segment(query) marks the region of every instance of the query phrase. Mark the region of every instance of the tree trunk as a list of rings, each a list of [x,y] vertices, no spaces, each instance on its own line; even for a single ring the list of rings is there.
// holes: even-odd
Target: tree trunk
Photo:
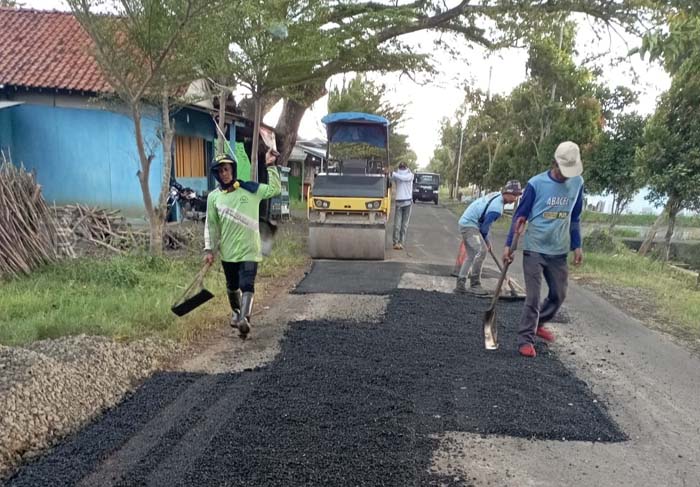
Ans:
[[[282,112],[279,119],[276,127],[276,131],[282,134],[282,147],[278,149],[281,154],[278,164],[286,166],[297,139],[298,131],[301,121],[306,110],[315,102],[326,94],[325,80],[317,80],[304,85],[294,98],[285,98]]]
[[[132,118],[134,123],[136,143],[140,162],[140,168],[137,174],[141,188],[147,218],[149,223],[150,235],[150,240],[149,244],[151,252],[160,255],[160,251],[154,251],[154,237],[156,233],[157,221],[158,219],[154,208],[149,185],[149,179],[151,163],[154,157],[153,153],[147,155],[143,138],[142,128],[141,103],[133,100],[130,104]],[[162,240],[160,249],[162,250]]]
[[[618,211],[619,211],[620,200],[618,196],[614,195],[613,199],[611,221],[609,228],[611,232],[614,228],[617,222],[618,215],[619,215]]]
[[[278,149],[280,153],[279,165],[287,166],[289,158],[296,143],[298,131],[301,121],[308,107],[290,99],[285,99],[281,114],[276,126],[276,131],[282,134],[281,145]]]
[[[641,256],[645,256],[649,251],[652,245],[659,228],[665,219],[667,215],[670,201],[666,206],[647,233],[645,239],[640,247],[638,254]]]
[[[680,203],[677,198],[670,198],[669,203],[669,214],[668,225],[664,241],[664,247],[663,256],[665,261],[669,260],[671,248],[671,240],[674,232],[676,219],[677,215],[681,208]],[[671,205],[671,200],[673,202]]]
[[[163,248],[163,236],[167,211],[167,201],[169,193],[170,182],[172,171],[172,143],[174,135],[174,129],[171,123],[169,100],[168,93],[164,90],[161,96],[161,117],[162,131],[161,138],[163,153],[163,171],[161,183],[161,189],[158,200],[157,206],[154,211],[154,219],[150,226],[151,227],[150,238],[150,251],[152,255],[158,255],[162,254]]]
[[[258,157],[260,133],[260,129],[262,114],[262,104],[260,95],[254,93],[254,102],[255,106],[253,134],[251,154],[251,181],[258,182]]]
[[[226,101],[228,92],[225,88],[221,88],[219,95],[219,107],[218,120],[219,132],[217,135],[217,140],[216,155],[221,155],[225,153],[225,139],[220,135],[225,133],[225,123]]]

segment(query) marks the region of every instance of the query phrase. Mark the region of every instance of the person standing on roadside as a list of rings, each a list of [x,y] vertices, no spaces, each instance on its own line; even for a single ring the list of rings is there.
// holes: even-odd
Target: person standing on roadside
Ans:
[[[519,353],[526,357],[535,357],[535,335],[550,343],[556,338],[544,325],[553,318],[565,300],[568,283],[568,270],[567,259],[569,251],[574,251],[574,265],[580,265],[583,261],[580,226],[580,218],[583,206],[583,179],[581,175],[583,170],[579,146],[569,140],[558,145],[550,169],[531,178],[526,187],[520,204],[515,213],[503,254],[504,263],[513,262],[513,253],[511,247],[515,231],[523,235],[520,246],[523,251],[523,267],[526,291],[526,299],[519,324],[518,339]],[[548,294],[545,300],[540,304],[540,292],[543,275],[548,287]]]
[[[412,196],[414,175],[405,163],[400,163],[397,170],[392,173],[392,179],[395,183],[396,193],[393,238],[393,248],[396,250],[403,250],[412,207]]]

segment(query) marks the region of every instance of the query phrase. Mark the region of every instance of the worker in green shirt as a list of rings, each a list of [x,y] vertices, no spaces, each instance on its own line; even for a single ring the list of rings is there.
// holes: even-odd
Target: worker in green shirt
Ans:
[[[212,264],[217,254],[221,260],[226,280],[227,294],[232,311],[231,326],[238,329],[241,338],[245,339],[250,331],[250,320],[253,306],[254,286],[258,264],[262,260],[261,241],[259,226],[259,209],[261,201],[280,194],[281,188],[280,176],[275,166],[278,154],[270,149],[266,154],[266,162],[268,174],[268,184],[237,180],[237,161],[229,155],[223,155],[216,158],[211,170],[220,187],[208,194],[205,228],[205,262]]]

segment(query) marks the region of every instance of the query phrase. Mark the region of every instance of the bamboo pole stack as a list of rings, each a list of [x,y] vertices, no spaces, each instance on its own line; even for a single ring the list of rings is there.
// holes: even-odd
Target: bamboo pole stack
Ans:
[[[20,167],[14,166],[3,152],[0,156],[0,278],[13,277],[29,273],[38,266],[57,261],[61,256],[60,246],[65,243],[60,235],[58,226],[49,208],[41,195],[41,187],[37,184],[33,174]]]
[[[131,227],[118,210],[109,210],[76,204],[59,207],[55,209],[56,216],[68,227],[74,238],[84,240],[117,253],[122,253],[126,249],[137,246],[137,239],[142,238],[139,232],[134,232]]]

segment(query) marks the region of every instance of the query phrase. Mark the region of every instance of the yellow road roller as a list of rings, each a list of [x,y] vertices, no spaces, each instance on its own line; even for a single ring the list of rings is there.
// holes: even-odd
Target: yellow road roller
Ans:
[[[313,259],[381,260],[385,258],[386,233],[391,203],[388,173],[388,145],[389,123],[384,117],[358,112],[330,113],[322,119],[327,131],[326,162],[316,176],[307,196],[309,225],[309,253]]]

